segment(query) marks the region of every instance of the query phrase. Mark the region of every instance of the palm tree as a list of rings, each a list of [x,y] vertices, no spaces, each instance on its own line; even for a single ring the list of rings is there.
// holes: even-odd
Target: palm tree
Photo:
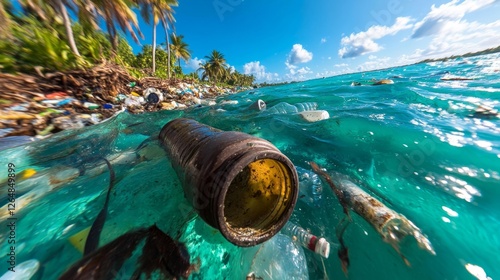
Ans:
[[[88,0],[88,3],[94,5],[98,14],[102,17],[106,24],[106,26],[112,45],[113,50],[116,52],[118,46],[117,25],[125,32],[129,32],[136,43],[140,43],[135,30],[142,38],[143,36],[138,25],[137,17],[133,10],[137,6],[137,2],[133,2],[129,0]]]
[[[68,10],[67,12],[66,6],[69,3],[64,3],[63,0],[51,0],[49,1],[48,1],[54,8],[62,17],[63,19],[63,23],[65,28],[68,41],[70,47],[75,56],[79,57],[81,56],[76,46],[76,45],[71,25],[71,21],[69,17]]]
[[[7,1],[1,0],[0,1],[0,39],[6,38],[10,36],[10,34],[9,29],[12,22],[10,17],[7,11],[10,7],[11,3]]]
[[[207,62],[203,63],[200,63],[199,66],[200,66],[196,71],[197,75],[199,71],[203,71],[201,79],[202,81],[211,76],[210,69],[210,64]]]
[[[173,16],[174,12],[172,8],[174,6],[178,6],[178,0],[138,0],[138,2],[141,7],[141,14],[146,22],[150,23],[150,15],[154,16],[153,17],[153,45],[152,57],[153,55],[152,64],[152,73],[155,74],[156,64],[156,27],[161,19],[168,40],[168,23],[172,24],[175,20]],[[167,47],[168,55],[170,55],[168,42],[167,40]],[[169,78],[170,76],[170,66],[169,68]]]
[[[184,36],[182,35],[176,36],[175,34],[171,34],[170,38],[172,43],[171,44],[171,50],[174,55],[178,61],[180,68],[180,60],[181,58],[187,62],[187,61],[191,56],[190,51],[188,48],[188,44],[186,44],[183,40]]]
[[[19,2],[24,8],[34,13],[40,18],[45,21],[49,18],[54,18],[55,14],[49,9],[51,8],[62,17],[63,23],[66,33],[68,43],[72,51],[77,57],[81,56],[76,46],[76,45],[71,25],[71,21],[68,13],[67,6],[69,6],[73,3],[66,0],[24,0]]]
[[[206,56],[207,61],[209,70],[208,72],[209,78],[212,81],[217,82],[219,78],[223,77],[226,73],[228,71],[226,67],[226,61],[223,54],[217,51],[218,50],[213,50],[210,56]]]
[[[169,31],[169,26],[168,21],[164,18],[162,18],[162,23],[165,33],[166,42],[167,54],[167,59],[168,75],[169,80],[171,77],[171,52],[169,38],[168,29]]]
[[[137,6],[136,2],[129,0],[21,0],[20,2],[24,8],[31,11],[43,20],[54,18],[53,14],[47,6],[48,5],[58,14],[62,17],[63,23],[65,28],[69,46],[74,54],[78,57],[80,56],[75,41],[71,26],[71,22],[68,11],[70,9],[78,14],[78,18],[84,27],[98,28],[97,22],[100,16],[105,22],[110,39],[114,51],[116,51],[118,46],[117,29],[116,24],[125,32],[129,32],[132,36],[135,42],[139,43],[134,27],[142,38],[139,28],[136,15],[132,9]]]

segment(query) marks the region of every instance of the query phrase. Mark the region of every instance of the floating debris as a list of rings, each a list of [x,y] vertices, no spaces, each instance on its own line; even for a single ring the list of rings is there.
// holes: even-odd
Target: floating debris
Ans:
[[[375,81],[373,85],[381,85],[394,84],[394,81],[389,79],[380,79],[382,80]]]
[[[299,114],[302,118],[308,122],[317,122],[323,120],[329,119],[330,117],[329,113],[327,111],[323,110],[316,110],[314,111],[304,111],[299,113]]]
[[[430,241],[425,236],[420,229],[404,216],[391,209],[364,191],[352,182],[347,180],[340,180],[339,187],[345,195],[347,201],[350,207],[358,214],[371,224],[383,238],[383,240],[391,245],[400,255],[409,267],[410,263],[400,251],[400,242],[408,236],[413,236],[421,249],[425,250],[434,255],[436,254]]]
[[[85,69],[34,75],[20,74],[16,75],[0,73],[0,92],[2,96],[0,100],[0,137],[17,136],[35,136],[39,138],[44,138],[53,133],[69,129],[76,129],[93,124],[97,122],[77,122],[81,115],[100,114],[103,120],[109,118],[121,111],[126,110],[132,113],[139,113],[162,110],[184,109],[190,106],[206,105],[211,106],[215,105],[214,100],[207,101],[202,98],[212,98],[220,95],[248,89],[250,88],[230,87],[226,88],[201,84],[194,80],[165,79],[149,77],[138,80],[133,78],[120,66],[112,64],[103,64],[90,69]],[[57,119],[64,116],[68,118],[62,119]],[[238,102],[233,100],[229,104]]]
[[[127,259],[129,259],[141,241],[146,238],[142,253],[138,260],[138,265],[131,279],[139,279],[144,273],[149,280],[152,273],[157,271],[164,277],[168,278],[175,277],[176,279],[183,278],[188,278],[192,272],[197,271],[199,267],[200,263],[191,264],[190,257],[184,244],[175,241],[168,235],[163,232],[155,225],[145,229],[140,229],[129,232],[117,238],[111,242],[95,251],[85,256],[79,261],[72,265],[65,273],[60,276],[59,280],[72,279],[113,279],[119,271]]]
[[[418,227],[404,216],[391,209],[378,200],[367,193],[352,182],[348,180],[340,178],[338,184],[335,184],[326,171],[320,169],[318,165],[313,162],[310,163],[315,173],[323,177],[332,188],[339,199],[339,201],[344,209],[344,213],[347,213],[347,207],[351,208],[359,215],[373,226],[382,237],[384,241],[390,244],[402,258],[406,265],[410,266],[410,262],[402,253],[400,249],[400,242],[408,236],[413,236],[421,249],[425,250],[433,255],[436,254],[431,243]],[[344,270],[344,264],[348,267],[347,249],[344,245],[342,240],[339,238],[341,245],[339,252],[339,256],[342,261],[344,272],[346,272],[346,267]],[[340,228],[340,236],[341,238],[346,226]]]

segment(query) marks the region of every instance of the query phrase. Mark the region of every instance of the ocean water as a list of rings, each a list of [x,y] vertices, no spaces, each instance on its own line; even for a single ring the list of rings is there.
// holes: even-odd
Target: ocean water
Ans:
[[[123,113],[101,124],[74,131],[65,131],[48,139],[0,151],[0,177],[2,206],[0,216],[1,267],[7,269],[6,255],[9,251],[8,218],[16,217],[15,248],[17,264],[34,259],[40,262],[37,279],[55,279],[83,255],[69,242],[72,236],[90,226],[104,204],[110,174],[100,157],[105,157],[112,161],[117,179],[111,195],[108,216],[101,238],[101,246],[132,229],[154,224],[187,246],[192,262],[199,262],[199,269],[189,279],[243,279],[251,270],[255,248],[239,248],[226,241],[221,235],[198,218],[184,198],[179,181],[162,151],[152,143],[148,149],[136,150],[147,138],[158,134],[163,125],[174,118],[187,117],[220,129],[240,131],[269,140],[303,170],[311,170],[307,162],[315,161],[332,174],[342,174],[361,188],[413,222],[431,242],[436,256],[419,248],[410,236],[401,243],[401,251],[410,263],[409,267],[369,223],[354,212],[344,236],[350,258],[349,279],[494,279],[500,278],[500,117],[491,112],[500,109],[500,53],[469,58],[413,65],[378,71],[346,75],[254,90],[220,97],[216,106],[134,115]],[[333,251],[326,260],[306,249],[297,251],[305,256],[306,267],[298,268],[312,279],[346,279],[336,252],[336,229],[344,214],[332,190],[323,181],[323,192],[319,202],[312,204],[305,198],[300,198],[290,220],[331,242]],[[283,102],[293,104],[316,101],[318,110],[327,110],[330,119],[309,123],[297,115],[276,107]],[[38,172],[30,178],[17,180],[15,215],[9,215],[7,208],[7,188],[5,184],[8,163],[14,163],[19,174],[28,168]],[[260,112],[248,108],[259,98],[267,102],[267,110]],[[117,279],[126,279],[134,265],[130,262],[117,274]],[[372,79],[392,79],[395,84],[372,86]],[[219,105],[224,100],[237,100],[238,104]],[[285,279],[277,275],[265,275],[263,279]],[[490,114],[478,113],[488,107]],[[351,82],[360,82],[362,86],[352,86]],[[449,79],[459,77],[472,80]]]

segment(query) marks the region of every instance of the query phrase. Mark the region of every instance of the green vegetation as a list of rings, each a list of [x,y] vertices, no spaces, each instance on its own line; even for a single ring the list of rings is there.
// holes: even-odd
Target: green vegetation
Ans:
[[[178,6],[178,0],[111,0],[107,1],[93,0],[19,0],[21,8],[16,10],[9,0],[0,0],[0,72],[7,73],[27,73],[27,74],[90,68],[104,62],[111,62],[126,68],[131,75],[138,78],[149,76],[164,78],[174,77],[199,80],[198,71],[189,75],[183,75],[180,60],[188,61],[191,57],[188,44],[184,40],[184,36],[168,32],[175,21],[173,7]],[[207,57],[208,61],[203,67],[202,80],[207,80],[211,83],[223,83],[236,86],[251,86],[256,78],[229,70],[222,53],[214,51]],[[134,55],[132,48],[119,32],[129,33],[136,42],[143,36],[138,24],[136,10],[152,26],[153,38],[152,44],[144,46],[140,53]],[[159,44],[156,41],[156,28],[160,21],[165,32],[167,42]],[[105,32],[99,29],[98,22],[104,22]]]
[[[235,70],[230,68],[227,64],[223,54],[216,50],[213,50],[209,56],[205,56],[206,62],[199,65],[200,67],[196,72],[201,72],[201,80],[207,80],[214,83],[225,83],[231,85],[238,85],[249,86],[253,85],[255,81],[255,77],[252,75],[248,75],[242,74]]]

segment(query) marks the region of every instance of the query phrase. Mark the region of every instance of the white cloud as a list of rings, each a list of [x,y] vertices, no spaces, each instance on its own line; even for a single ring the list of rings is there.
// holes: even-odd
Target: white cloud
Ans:
[[[392,26],[372,26],[366,31],[346,36],[341,39],[341,44],[342,48],[338,51],[339,56],[342,58],[356,57],[368,53],[380,51],[383,48],[374,41],[389,35],[394,35],[403,30],[412,28],[413,24],[410,23],[411,19],[408,17],[398,17]]]
[[[322,38],[321,41],[321,43],[326,43],[327,41],[327,39],[326,38]]]
[[[498,0],[453,0],[438,7],[433,5],[430,12],[420,21],[415,24],[411,38],[431,37],[431,42],[425,49],[418,49],[412,54],[408,55],[404,55],[398,60],[402,63],[413,63],[428,58],[437,58],[462,54],[469,52],[474,52],[498,46],[500,39],[500,20],[488,23],[480,23],[476,21],[470,22],[464,19],[465,15],[499,2]]]
[[[263,80],[270,81],[274,81],[278,80],[278,74],[276,73],[270,73],[266,72],[266,70],[265,66],[260,64],[260,61],[256,61],[254,62],[250,62],[245,64],[243,68],[244,68],[244,74],[249,75],[254,75],[257,81],[265,81]]]
[[[191,69],[196,70],[200,68],[200,62],[201,64],[205,63],[205,60],[201,59],[198,59],[196,56],[195,58],[191,58],[187,63],[187,67]]]
[[[313,56],[312,52],[307,51],[301,44],[295,44],[292,49],[285,63],[286,67],[289,73],[284,76],[289,80],[304,80],[307,74],[312,74],[311,68],[305,67],[300,68],[296,64],[304,63],[308,62],[312,60]]]
[[[291,71],[296,69],[297,67],[298,69],[298,66],[291,64],[287,61],[286,63],[285,61],[285,64],[287,68],[287,69]]]
[[[445,30],[450,28],[455,23],[463,18],[466,14],[493,4],[496,0],[466,0],[462,2],[459,0],[451,0],[453,1],[443,4],[437,8],[434,4],[431,7],[431,11],[419,22],[415,24],[412,36],[412,38],[419,38],[436,34],[439,34]]]
[[[303,75],[312,73],[312,72],[309,67],[303,67],[299,69],[298,69],[299,67],[295,65],[289,64],[287,61],[285,64],[288,70],[289,70],[289,74],[293,76],[294,75]]]
[[[338,67],[348,67],[349,65],[345,63],[341,63],[343,64],[336,64],[333,66]]]
[[[374,57],[358,66],[361,70],[362,71],[367,71],[384,68],[387,68],[393,65],[390,64],[391,59],[390,57],[386,57],[380,58]]]
[[[228,66],[227,64],[230,73],[234,73],[236,71],[235,67],[228,64]]]
[[[462,54],[468,52],[473,52],[483,50],[489,48],[498,46],[500,39],[500,20],[487,24],[483,24],[476,22],[457,21],[453,23],[453,29],[446,28],[442,30],[440,35],[435,37],[427,48],[422,52],[422,56],[429,57],[439,57],[448,56],[456,54]]]
[[[309,67],[303,67],[296,71],[298,73],[296,74],[303,75],[308,74],[312,73],[312,72]]]
[[[321,72],[316,73],[315,77],[318,78],[327,77],[335,75],[335,72],[333,71],[324,71],[326,72],[323,72],[319,73]]]
[[[290,53],[287,60],[287,63],[292,64],[306,63],[312,60],[313,56],[312,52],[310,52],[303,48],[304,47],[300,44],[294,44]]]

